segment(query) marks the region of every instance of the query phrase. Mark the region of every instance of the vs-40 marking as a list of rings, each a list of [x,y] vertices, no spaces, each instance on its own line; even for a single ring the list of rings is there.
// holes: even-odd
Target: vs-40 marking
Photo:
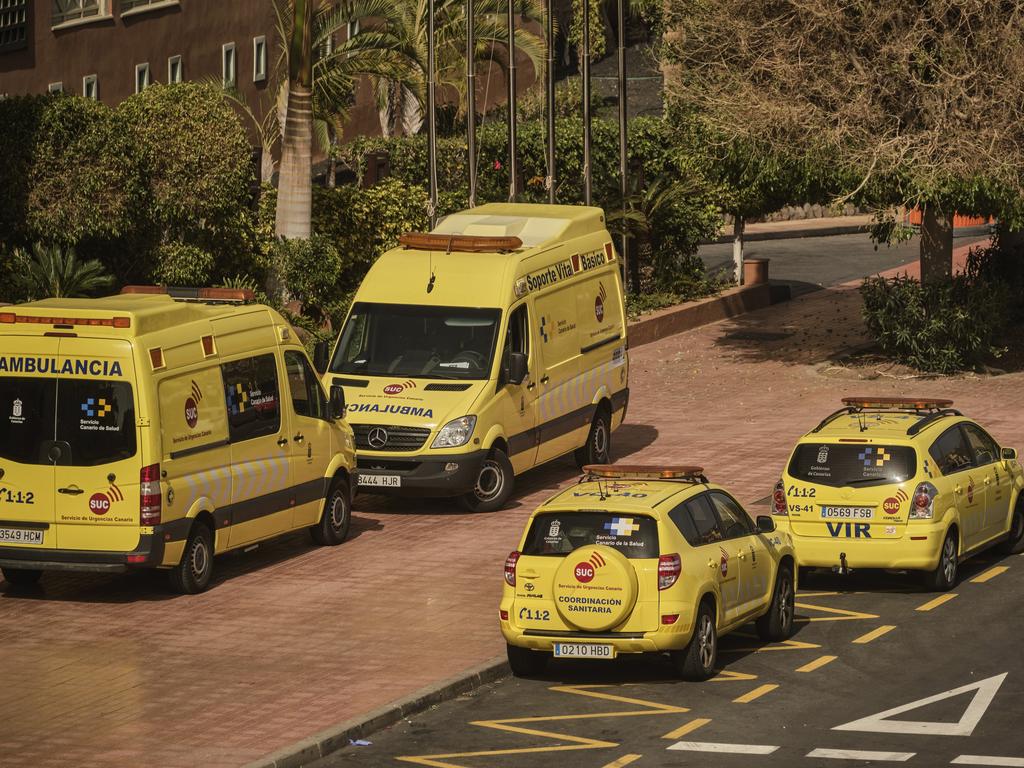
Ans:
[[[835,522],[826,522],[829,532],[832,537],[839,537],[843,535],[848,538],[872,538],[870,532],[870,524],[865,523]]]

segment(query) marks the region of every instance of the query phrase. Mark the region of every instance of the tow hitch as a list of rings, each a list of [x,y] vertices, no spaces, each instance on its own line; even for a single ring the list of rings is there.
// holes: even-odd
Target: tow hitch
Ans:
[[[848,566],[845,551],[840,554],[840,564],[832,568],[833,572],[841,575],[846,576],[852,573],[852,569]]]

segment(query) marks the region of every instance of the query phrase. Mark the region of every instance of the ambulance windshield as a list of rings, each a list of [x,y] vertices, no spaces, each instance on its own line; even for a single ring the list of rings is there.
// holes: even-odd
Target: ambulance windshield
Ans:
[[[359,302],[354,306],[346,324],[330,367],[332,373],[424,378],[476,380],[488,378],[491,370],[500,315],[500,310],[451,307],[432,307]]]

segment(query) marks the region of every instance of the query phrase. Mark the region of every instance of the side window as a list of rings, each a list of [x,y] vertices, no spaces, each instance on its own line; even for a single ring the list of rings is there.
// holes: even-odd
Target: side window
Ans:
[[[963,426],[973,455],[975,463],[980,466],[995,462],[1000,457],[1000,452],[994,440],[976,425],[968,424]]]
[[[529,356],[529,333],[528,310],[526,304],[522,304],[513,311],[509,321],[506,342],[506,352],[518,352]]]
[[[697,529],[690,513],[687,508],[687,504],[684,502],[676,507],[669,513],[669,517],[679,530],[687,542],[692,546],[699,546],[703,543],[700,539]]]
[[[706,494],[702,494],[686,503],[686,507],[695,526],[697,537],[696,546],[718,542],[725,539],[718,519]]]
[[[946,430],[932,445],[928,451],[943,475],[955,473],[973,466],[972,453],[964,438],[963,431],[958,425]]]
[[[294,411],[297,415],[327,420],[328,416],[327,399],[315,375],[304,354],[296,351],[286,351],[284,355],[286,372]]]
[[[724,534],[727,539],[739,538],[751,534],[752,530],[748,516],[735,500],[721,492],[713,491],[709,494],[720,519]]]
[[[278,377],[274,354],[268,354],[222,364],[230,438],[233,443],[278,433],[280,429],[280,411]]]

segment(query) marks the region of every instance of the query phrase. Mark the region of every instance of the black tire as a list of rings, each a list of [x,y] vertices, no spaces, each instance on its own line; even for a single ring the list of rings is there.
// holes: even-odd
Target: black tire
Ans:
[[[601,406],[597,409],[591,424],[586,443],[574,452],[574,457],[577,465],[580,469],[589,464],[611,464],[611,422],[610,415],[605,407]]]
[[[3,577],[10,585],[19,587],[35,585],[40,580],[43,570],[4,567],[2,570]]]
[[[956,583],[958,572],[958,545],[956,531],[951,529],[944,540],[938,564],[935,570],[926,572],[924,581],[927,588],[933,591],[945,592],[952,588]]]
[[[546,653],[507,644],[507,657],[513,675],[517,677],[534,677],[540,675],[545,668],[548,656]]]
[[[777,574],[771,603],[767,613],[757,619],[756,626],[759,637],[765,642],[780,642],[789,638],[793,632],[795,603],[793,576],[791,568],[783,565],[779,570]]]
[[[474,489],[460,497],[461,505],[470,512],[490,512],[502,509],[512,492],[514,484],[514,471],[510,461],[502,450],[495,448],[482,463]]]
[[[1011,526],[1008,538],[999,544],[998,551],[1006,555],[1010,555],[1019,554],[1024,551],[1024,502],[1017,502],[1011,523]]]
[[[348,482],[343,479],[339,478],[332,486],[325,501],[320,521],[309,528],[310,533],[314,541],[318,544],[326,546],[335,546],[342,543],[347,537],[351,523],[351,499]]]
[[[203,592],[209,585],[212,578],[214,563],[214,552],[213,535],[209,527],[204,522],[194,521],[180,563],[170,570],[170,582],[173,589],[182,594],[197,594]]]
[[[697,613],[692,637],[686,649],[672,652],[671,657],[679,675],[685,680],[694,681],[703,681],[709,679],[714,673],[717,660],[717,631],[713,609],[707,601],[701,603]]]

